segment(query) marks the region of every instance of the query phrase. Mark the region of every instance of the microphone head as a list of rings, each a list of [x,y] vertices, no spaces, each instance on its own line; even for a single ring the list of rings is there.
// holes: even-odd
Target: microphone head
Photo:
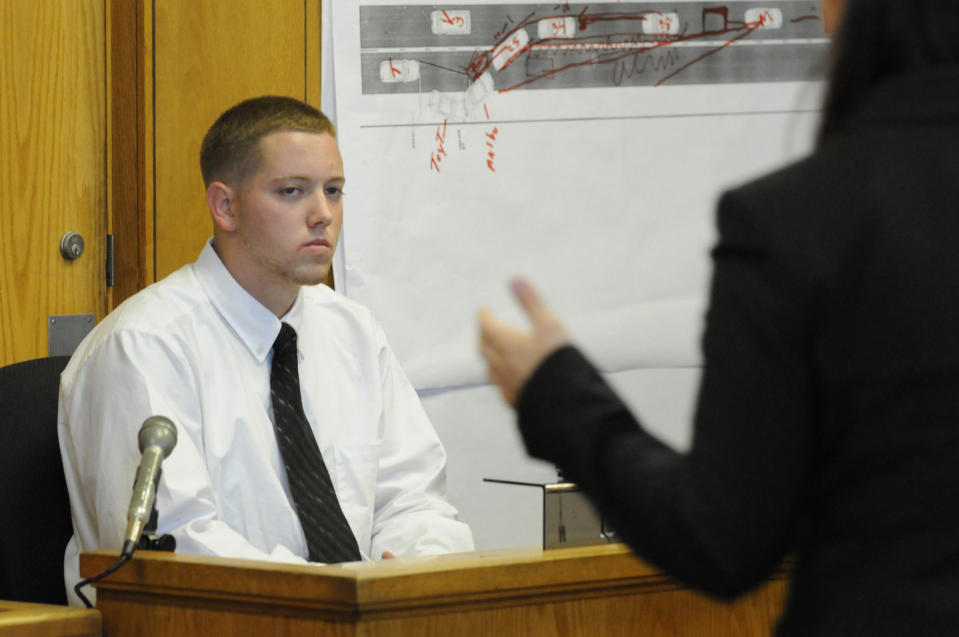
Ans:
[[[155,415],[146,419],[141,427],[138,436],[139,449],[141,453],[147,448],[153,446],[159,447],[162,450],[164,458],[168,456],[174,447],[177,441],[177,431],[175,426],[171,420],[163,416]]]

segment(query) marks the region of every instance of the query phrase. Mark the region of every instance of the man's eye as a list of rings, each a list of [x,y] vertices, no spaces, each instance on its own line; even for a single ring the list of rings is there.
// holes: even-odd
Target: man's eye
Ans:
[[[285,196],[292,196],[297,194],[301,191],[299,187],[295,186],[287,186],[279,189],[279,193]]]
[[[325,189],[325,193],[329,196],[341,196],[345,195],[345,193],[342,188],[343,187],[337,186],[326,186]]]

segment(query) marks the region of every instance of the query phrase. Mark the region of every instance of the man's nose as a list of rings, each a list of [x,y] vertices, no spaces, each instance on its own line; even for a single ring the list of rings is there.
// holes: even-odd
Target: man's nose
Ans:
[[[308,220],[308,224],[312,227],[317,225],[328,226],[332,221],[333,217],[329,202],[324,192],[322,190],[310,198],[310,204]]]

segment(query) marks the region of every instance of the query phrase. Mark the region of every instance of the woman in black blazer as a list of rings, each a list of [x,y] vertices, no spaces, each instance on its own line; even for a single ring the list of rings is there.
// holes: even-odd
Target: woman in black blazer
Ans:
[[[959,635],[959,2],[955,0],[848,0],[841,18],[819,145],[810,158],[722,196],[718,213],[719,235],[703,347],[705,360],[690,452],[680,455],[648,434],[581,353],[569,344],[562,326],[527,283],[516,280],[513,289],[532,320],[533,332],[518,331],[481,312],[481,344],[491,379],[515,408],[529,453],[553,462],[590,494],[622,538],[647,560],[694,587],[731,599],[761,583],[789,553],[796,556],[794,579],[777,635]],[[826,2],[827,27],[843,3]]]

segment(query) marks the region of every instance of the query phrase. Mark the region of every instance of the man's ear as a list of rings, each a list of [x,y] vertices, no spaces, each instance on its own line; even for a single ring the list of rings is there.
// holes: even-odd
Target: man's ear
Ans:
[[[234,189],[222,182],[218,181],[214,181],[209,186],[207,190],[207,201],[215,227],[226,232],[232,232],[236,227],[236,222],[233,205],[235,201],[236,193]]]

